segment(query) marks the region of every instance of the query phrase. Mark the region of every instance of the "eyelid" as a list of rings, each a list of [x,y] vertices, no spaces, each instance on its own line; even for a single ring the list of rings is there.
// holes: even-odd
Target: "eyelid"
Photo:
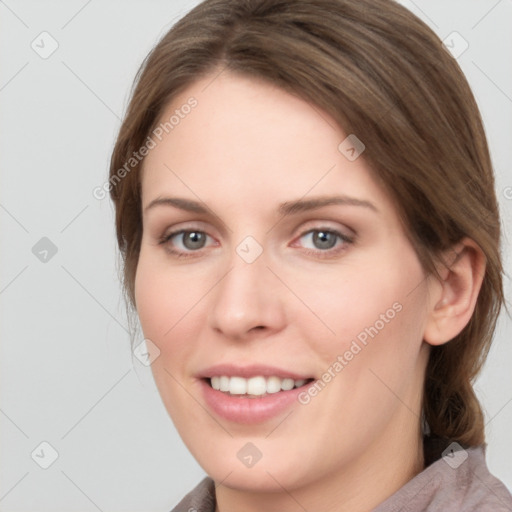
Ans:
[[[308,227],[301,227],[301,232],[295,236],[290,246],[294,248],[300,248],[302,253],[317,259],[337,259],[348,250],[356,242],[356,233],[351,229],[345,226],[345,230],[340,228],[331,226],[325,221],[316,221],[315,225],[311,225]],[[314,249],[307,247],[305,247],[299,243],[301,239],[308,234],[322,231],[334,234],[337,238],[335,245],[333,247],[326,249]],[[349,233],[343,232],[346,230],[351,232]]]
[[[194,231],[203,232],[208,235],[212,238],[217,238],[217,236],[212,235],[211,232],[215,231],[210,224],[202,221],[183,221],[175,224],[169,225],[163,232],[163,234],[158,236],[159,239],[165,238],[172,234],[177,234],[178,232],[189,231]]]
[[[300,237],[312,231],[320,231],[324,230],[338,233],[348,239],[356,239],[356,232],[351,228],[345,224],[341,224],[340,222],[323,219],[319,219],[317,220],[312,220],[305,223],[301,223],[299,228],[295,230],[294,238]]]
[[[306,230],[302,232],[294,238],[292,244],[299,240],[306,235],[315,232],[327,232],[335,235],[345,242],[348,243],[354,243],[355,236],[345,234],[340,230],[335,228],[327,227],[317,227],[311,228]],[[319,252],[328,252],[328,250],[321,251],[323,250],[318,249]]]
[[[196,229],[192,227],[186,228],[178,228],[167,233],[158,239],[158,245],[162,245],[168,254],[176,258],[194,258],[201,257],[205,250],[219,245],[218,241],[204,230]],[[214,244],[208,245],[196,250],[186,250],[180,249],[175,246],[171,245],[171,239],[184,233],[188,233],[189,232],[199,232],[205,234],[207,238],[209,238],[214,241]]]
[[[350,228],[346,226],[342,228],[329,225],[329,221],[312,221],[301,227],[301,231],[293,237],[292,241],[288,246],[295,247],[302,247],[304,253],[322,258],[335,257],[340,253],[346,251],[349,245],[353,244],[356,238],[356,233]],[[215,237],[210,234],[208,229],[197,225],[201,222],[190,223],[184,222],[176,225],[164,232],[162,236],[158,237],[158,244],[164,246],[169,253],[176,257],[200,257],[208,249],[219,245],[219,241]],[[178,249],[170,243],[172,238],[181,234],[196,231],[202,233],[208,238],[214,241],[214,243],[195,250],[186,250]],[[313,249],[302,246],[298,244],[299,240],[306,235],[310,233],[324,231],[334,234],[342,243],[340,244],[336,243],[334,247],[327,249]]]
[[[206,237],[216,241],[215,237],[214,237],[204,230],[202,229],[191,227],[186,227],[180,228],[173,229],[158,238],[160,243],[164,243],[174,237],[184,233],[196,232],[201,233],[206,235]]]

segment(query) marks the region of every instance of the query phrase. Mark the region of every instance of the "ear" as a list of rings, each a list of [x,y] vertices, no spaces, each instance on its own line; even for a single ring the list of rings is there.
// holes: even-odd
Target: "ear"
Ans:
[[[466,238],[444,254],[443,261],[438,269],[440,277],[432,288],[430,294],[431,303],[423,337],[425,342],[431,345],[441,345],[449,341],[459,334],[469,322],[474,311],[479,292],[482,284],[486,266],[485,256],[479,246],[472,239]]]

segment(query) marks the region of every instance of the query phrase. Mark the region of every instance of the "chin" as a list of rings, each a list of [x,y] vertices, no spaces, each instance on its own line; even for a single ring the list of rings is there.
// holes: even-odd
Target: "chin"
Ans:
[[[294,489],[298,484],[296,477],[279,469],[272,466],[267,467],[237,468],[227,465],[221,468],[218,467],[208,474],[216,483],[220,483],[226,487],[246,492],[281,492],[283,488],[290,489]]]
[[[261,447],[261,459],[244,463],[244,454],[252,452],[257,457],[255,449],[247,445],[250,441],[235,438],[232,440],[233,449],[224,445],[222,453],[211,452],[208,457],[204,457],[204,453],[196,459],[203,469],[215,482],[227,487],[248,492],[281,492],[283,487],[290,490],[304,485],[311,477],[312,466],[311,459],[307,461],[296,449],[290,448],[296,456],[285,456],[281,453],[271,453],[271,446],[264,446],[264,440],[255,439],[255,443]]]

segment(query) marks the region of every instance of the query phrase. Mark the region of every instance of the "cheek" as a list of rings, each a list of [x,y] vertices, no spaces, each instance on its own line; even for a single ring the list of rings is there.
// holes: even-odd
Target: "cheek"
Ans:
[[[166,361],[166,363],[186,359],[186,352],[191,349],[190,338],[197,322],[191,321],[200,312],[201,300],[207,290],[208,283],[199,279],[194,279],[192,283],[185,272],[176,271],[170,272],[164,258],[159,255],[155,256],[142,248],[139,260],[135,281],[135,295],[137,307],[137,312],[145,338],[149,339],[159,347],[162,357],[157,359],[153,365],[154,369]]]
[[[379,341],[379,347],[388,351],[410,346],[413,341],[415,351],[420,341],[425,312],[425,296],[422,286],[415,289],[423,279],[423,271],[412,249],[400,248],[401,257],[392,252],[374,259],[363,260],[341,267],[334,272],[328,269],[316,274],[313,281],[308,273],[296,273],[294,277],[294,291],[303,304],[297,303],[292,321],[299,327],[302,339],[307,340],[314,352],[328,365],[339,355],[352,347],[353,351],[359,353],[354,343],[364,349],[374,341]]]
[[[422,331],[425,320],[425,292],[421,286],[412,291],[422,279],[423,273],[415,258],[401,260],[400,268],[389,261],[366,267],[365,272],[350,272],[334,286],[325,281],[320,292],[308,295],[308,304],[335,333],[331,333],[325,328],[316,330],[316,337],[311,326],[316,319],[296,318],[312,353],[319,357],[320,381],[316,390],[301,397],[308,416],[317,419],[330,410],[329,421],[323,422],[315,420],[315,430],[327,438],[332,438],[333,429],[345,432],[350,445],[341,440],[324,455],[334,466],[342,451],[347,453],[377,437],[395,414],[403,413],[408,414],[417,408],[417,394],[422,382],[421,367],[424,361],[419,359],[422,345]],[[309,289],[304,281],[303,292]]]
[[[403,397],[405,403],[413,403],[415,399],[415,389],[421,388],[421,368],[420,353],[422,345],[422,334],[426,319],[426,298],[425,287],[421,285],[423,278],[423,271],[414,254],[403,253],[403,258],[397,259],[401,265],[393,264],[393,260],[382,261],[366,266],[365,271],[360,273],[353,272],[344,280],[345,292],[330,296],[330,304],[325,320],[336,331],[336,336],[324,337],[321,350],[326,372],[334,373],[336,377],[324,376],[330,383],[324,395],[332,400],[332,408],[341,400],[344,406],[344,413],[340,413],[340,421],[351,422],[343,415],[349,410],[356,423],[366,416],[374,420],[364,423],[369,431],[390,416],[400,402],[395,397]]]
[[[197,302],[204,293],[202,281],[198,279],[190,280],[190,272],[175,269],[170,273],[169,265],[161,251],[156,251],[153,247],[148,248],[143,245],[141,249],[135,280],[135,295],[138,315],[145,335],[149,337],[154,337],[161,340],[170,335],[175,328],[186,316],[192,305]]]
[[[190,407],[190,396],[182,386],[189,386],[182,376],[187,373],[187,367],[197,349],[191,341],[197,338],[197,330],[200,324],[199,316],[204,315],[204,304],[201,300],[210,286],[207,281],[195,279],[190,283],[190,273],[176,271],[170,272],[164,258],[150,250],[146,250],[142,247],[135,279],[135,294],[137,310],[144,337],[151,340],[160,350],[160,354],[150,365],[157,387],[169,414],[177,426],[186,421],[180,412]],[[197,410],[192,410],[187,417],[194,418],[201,424],[201,418]]]

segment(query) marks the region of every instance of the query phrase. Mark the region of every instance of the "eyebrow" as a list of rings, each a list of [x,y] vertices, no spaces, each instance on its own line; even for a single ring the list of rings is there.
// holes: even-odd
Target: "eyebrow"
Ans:
[[[317,209],[331,205],[344,205],[365,207],[375,212],[379,212],[374,204],[369,201],[355,198],[348,196],[323,196],[321,197],[306,199],[301,199],[294,201],[282,203],[279,207],[278,212],[284,215],[288,215]]]
[[[355,198],[348,196],[323,196],[321,197],[306,199],[301,199],[280,204],[278,208],[278,212],[283,215],[289,215],[317,209],[331,205],[342,205],[357,206],[367,208],[378,213],[377,207],[369,201]],[[157,206],[171,206],[183,210],[195,213],[202,214],[211,213],[211,210],[202,203],[188,199],[180,198],[162,197],[164,198],[157,198],[152,201],[144,208],[144,213]]]
[[[157,206],[172,206],[182,210],[189,211],[195,213],[206,213],[210,210],[201,203],[196,201],[180,198],[176,198],[165,197],[161,198],[157,198],[152,201],[145,207],[144,212],[146,212],[151,209]]]

